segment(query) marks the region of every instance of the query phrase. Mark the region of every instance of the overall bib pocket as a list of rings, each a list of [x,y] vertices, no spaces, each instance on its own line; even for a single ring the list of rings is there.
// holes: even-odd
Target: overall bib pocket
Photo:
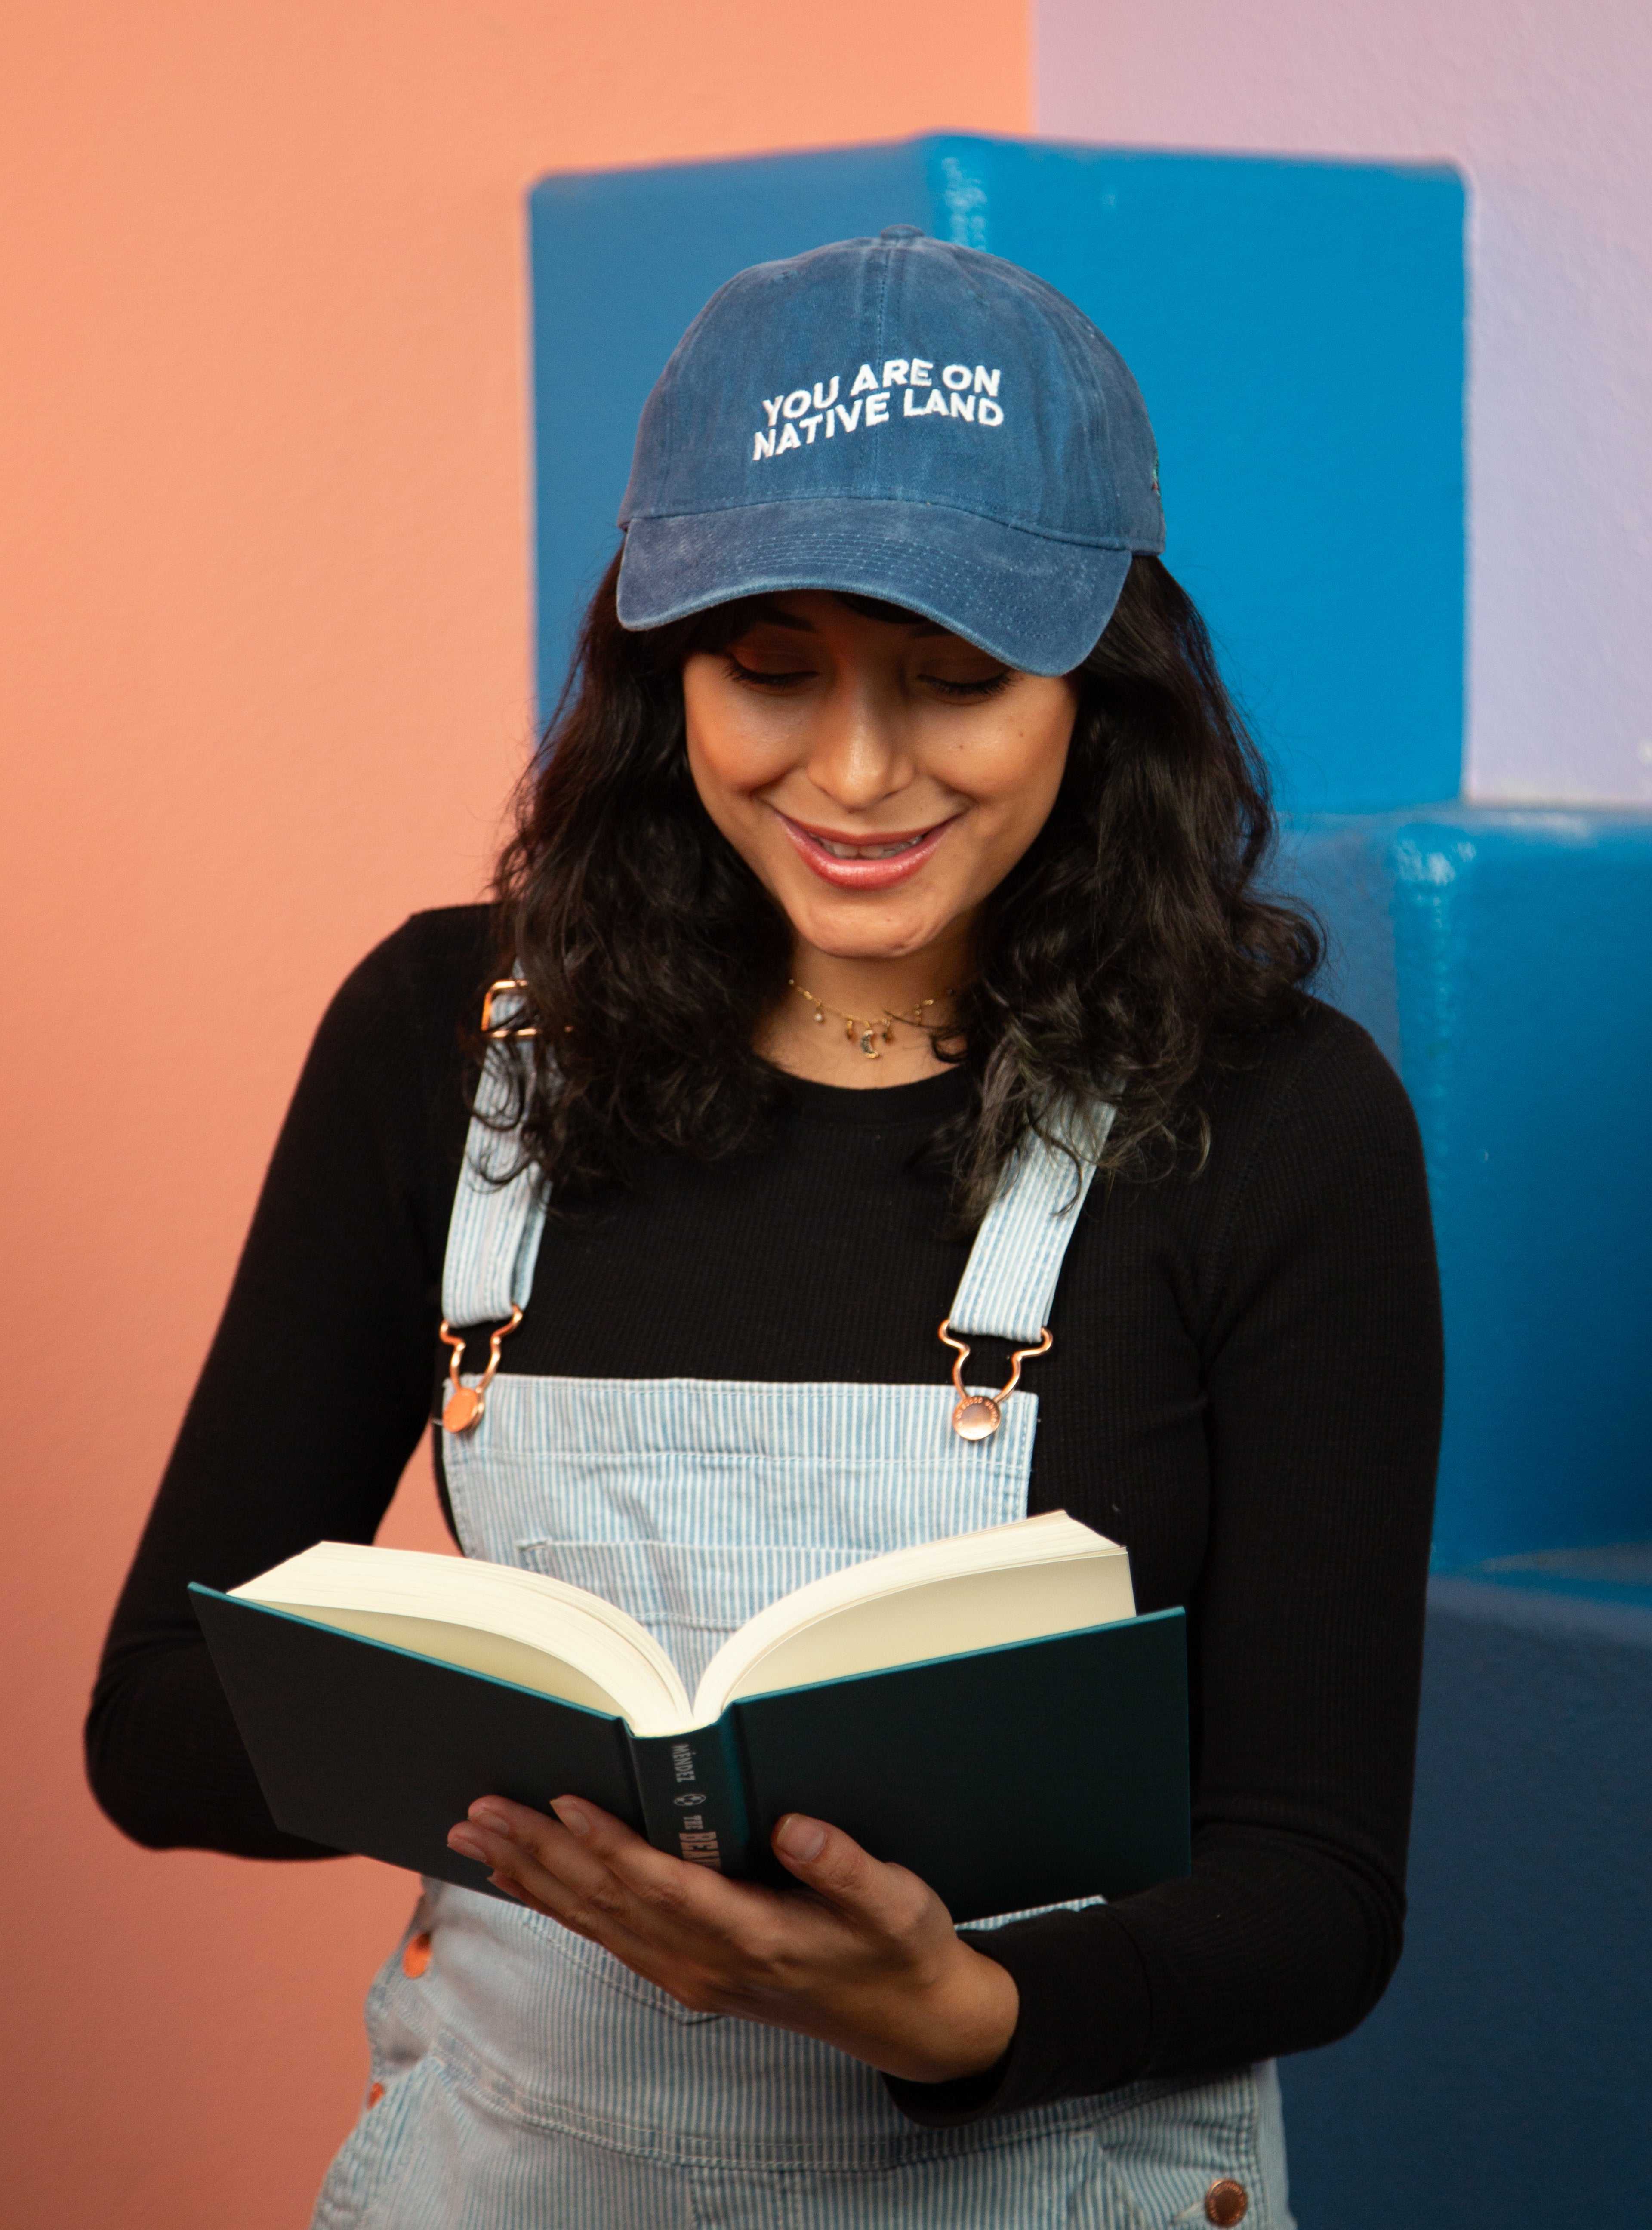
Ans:
[[[758,1612],[791,1590],[861,1559],[868,1551],[847,1544],[707,1544],[650,1539],[588,1540],[541,1538],[518,1543],[516,1560],[527,1569],[588,1590],[619,1606],[646,1629],[674,1662],[691,1694],[705,1666],[723,1642]]]

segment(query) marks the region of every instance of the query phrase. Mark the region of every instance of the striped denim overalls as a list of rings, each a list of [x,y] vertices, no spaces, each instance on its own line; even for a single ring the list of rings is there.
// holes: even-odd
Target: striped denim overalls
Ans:
[[[370,2103],[330,2170],[313,2230],[1142,2230],[1204,2222],[1212,2183],[1233,2178],[1247,2193],[1246,2230],[1290,2230],[1277,2084],[1271,2064],[1192,2086],[1161,2081],[933,2132],[904,2120],[871,2069],[807,2038],[685,2008],[595,1946],[516,1905],[427,1881],[403,1943],[370,1994]],[[585,1380],[504,1375],[493,1379],[480,1424],[443,1442],[453,1519],[466,1553],[555,1576],[618,1602],[668,1649],[690,1688],[729,1634],[781,1594],[856,1559],[1025,1515],[1038,1397],[1010,1393],[996,1434],[972,1444],[953,1433],[951,1386]],[[980,1229],[952,1310],[958,1330],[1028,1344],[1038,1340],[1083,1196],[1068,1157],[1037,1147],[1023,1155]],[[501,1321],[530,1296],[544,1210],[531,1174],[495,1185],[482,1173],[512,1163],[513,1144],[476,1119],[456,1196],[444,1272],[444,1314],[460,1327]],[[504,1105],[503,1047],[484,1074],[479,1118]]]

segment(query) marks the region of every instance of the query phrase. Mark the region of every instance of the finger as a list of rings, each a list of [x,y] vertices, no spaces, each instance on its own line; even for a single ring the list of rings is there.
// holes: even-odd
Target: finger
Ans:
[[[452,1845],[484,1861],[518,1885],[530,1898],[561,1921],[615,1947],[611,1934],[615,1928],[660,1945],[702,1932],[717,1916],[707,1911],[701,1871],[654,1850],[614,1816],[582,1799],[558,1797],[556,1820],[501,1798],[479,1799],[449,1839]]]
[[[563,1796],[552,1801],[558,1810],[555,1818],[508,1800],[489,1796],[477,1801],[457,1832],[474,1837],[488,1859],[511,1874],[518,1872],[524,1861],[548,1872],[575,1892],[592,1896],[607,1906],[617,1887],[626,1887],[625,1861],[635,1853],[650,1853],[650,1847],[617,1819],[583,1800]]]
[[[640,1844],[642,1840],[621,1822],[588,1801],[564,1795],[550,1801],[556,1818],[535,1808],[491,1794],[474,1801],[459,1830],[469,1829],[506,1840],[548,1857],[555,1852],[559,1864],[582,1847],[594,1847],[593,1828],[601,1830],[597,1840],[602,1851],[618,1851],[628,1843]]]
[[[496,1886],[506,1886],[540,1910],[551,1911],[550,1897],[554,1886],[564,1899],[572,1899],[577,1893],[559,1882],[553,1868],[540,1863],[539,1850],[554,1860],[556,1823],[540,1820],[533,1829],[485,1801],[472,1807],[471,1814],[449,1831],[447,1840],[449,1848],[492,1871]]]
[[[692,1864],[659,1850],[587,1799],[560,1795],[552,1801],[556,1816],[578,1844],[580,1856],[625,1885],[640,1907],[646,1910],[658,1925],[691,1933],[727,1937],[753,1916],[754,1905],[768,1905],[770,1895],[751,1885],[730,1882],[716,1869]],[[566,1879],[576,1879],[570,1868],[562,1868]]]
[[[771,1840],[775,1854],[796,1879],[845,1917],[879,1934],[906,1935],[938,1903],[931,1891],[907,1869],[877,1860],[844,1832],[807,1814],[786,1814],[776,1824]]]
[[[623,1887],[599,1859],[583,1851],[575,1837],[558,1821],[510,1800],[490,1796],[473,1802],[466,1819],[449,1832],[449,1847],[499,1870],[538,1895],[548,1879],[572,1896],[595,1896],[606,1907],[624,1895]]]
[[[607,1950],[640,1975],[678,1997],[693,2010],[717,2010],[707,1994],[708,1978],[695,1955],[705,1950],[705,1938],[672,1929],[659,1905],[638,1896],[594,1853],[569,1851],[574,1831],[505,1800],[485,1799],[472,1806],[470,1817],[450,1832],[449,1843],[492,1865],[492,1884],[507,1895]],[[588,1840],[614,1829],[614,1848],[634,1845],[659,1857],[601,1808],[570,1799],[558,1800],[559,1808],[575,1813]],[[556,1862],[560,1872],[538,1861],[536,1850]],[[508,1824],[514,1831],[508,1840],[498,1830]]]
[[[557,1823],[499,1799],[480,1800],[467,1818],[448,1833],[448,1846],[490,1868],[492,1885],[585,1938],[600,1943],[633,1965],[647,1955],[647,1945],[625,1923],[630,1892],[601,1867],[585,1881],[572,1884],[543,1859],[564,1858],[557,1845],[569,1840]]]

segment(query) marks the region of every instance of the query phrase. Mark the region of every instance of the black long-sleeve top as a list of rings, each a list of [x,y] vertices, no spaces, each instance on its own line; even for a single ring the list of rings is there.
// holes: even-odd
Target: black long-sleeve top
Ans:
[[[1040,1403],[1029,1508],[1063,1508],[1128,1548],[1139,1608],[1187,1606],[1192,1676],[1194,1864],[1192,1877],[1107,1905],[1023,1922],[977,1939],[1018,1981],[1021,2019],[1000,2066],[959,2084],[889,2086],[909,2117],[936,2124],[1106,2090],[1143,2076],[1192,2076],[1332,2040],[1370,2011],[1398,1960],[1442,1368],[1437,1290],[1422,1154],[1404,1090],[1362,1030],[1313,1002],[1209,1079],[1212,1148],[1200,1171],[1095,1184],[1070,1244],[1051,1318],[1054,1350],[1027,1371]],[[417,915],[352,973],[324,1019],[285,1124],[227,1306],[112,1621],[87,1725],[91,1781],[111,1819],[139,1842],[287,1859],[325,1855],[275,1829],[186,1601],[190,1580],[227,1589],[323,1537],[370,1541],[428,1420],[446,1353],[436,1340],[443,1249],[466,1128],[465,1039],[494,949],[485,908]],[[662,1160],[595,1221],[547,1228],[524,1323],[503,1349],[501,1370],[545,1375],[896,1382],[944,1380],[951,1358],[935,1340],[968,1254],[918,1150],[967,1088],[958,1072],[882,1090],[795,1083],[772,1144],[722,1166]],[[971,1376],[999,1359],[980,1342]]]

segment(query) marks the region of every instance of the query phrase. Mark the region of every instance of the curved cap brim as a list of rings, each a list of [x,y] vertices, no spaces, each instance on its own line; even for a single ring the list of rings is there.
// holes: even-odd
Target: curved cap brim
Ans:
[[[1047,676],[1069,673],[1090,652],[1111,616],[1131,563],[1132,551],[1060,540],[940,505],[877,499],[813,499],[668,516],[635,518],[627,530],[618,591],[619,620],[627,629],[652,628],[742,596],[813,589],[866,596],[896,603],[933,620],[1019,670]]]

